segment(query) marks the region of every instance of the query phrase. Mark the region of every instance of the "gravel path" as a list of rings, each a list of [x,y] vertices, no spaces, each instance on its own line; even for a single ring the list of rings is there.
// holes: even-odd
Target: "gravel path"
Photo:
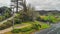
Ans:
[[[1,22],[0,21],[0,25],[1,25],[9,20],[13,19],[16,15],[16,12],[13,16]],[[12,27],[8,28],[4,30],[0,30],[0,34],[3,34],[5,32],[13,30],[12,29]]]
[[[1,29],[0,34],[4,34],[3,33],[11,31],[13,28],[11,27],[4,30],[2,30]]]
[[[8,28],[3,30],[0,30],[0,34],[2,34],[6,32],[12,31],[13,30],[13,27]],[[17,29],[22,28],[27,26],[29,25],[23,24],[19,25],[18,25],[14,27],[15,28]]]

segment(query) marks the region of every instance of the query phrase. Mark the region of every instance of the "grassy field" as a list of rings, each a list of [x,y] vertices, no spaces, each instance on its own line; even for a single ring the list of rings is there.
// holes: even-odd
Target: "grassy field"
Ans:
[[[18,24],[14,26],[16,30],[17,29],[23,29],[23,31],[29,29],[31,28],[29,27],[34,27],[32,23],[28,22],[30,23],[26,23]],[[51,27],[48,25],[48,24],[36,21],[36,23],[40,24],[41,26],[40,30],[43,29]],[[38,30],[32,29],[31,30],[24,32],[20,31],[19,33],[13,33],[16,34],[31,34],[35,32],[36,31]],[[3,33],[6,34],[13,34],[10,30],[10,32]],[[28,27],[27,28],[27,29],[24,28]]]

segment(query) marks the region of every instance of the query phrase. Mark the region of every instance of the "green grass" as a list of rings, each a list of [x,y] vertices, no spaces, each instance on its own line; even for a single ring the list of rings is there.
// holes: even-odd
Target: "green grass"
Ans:
[[[47,24],[42,24],[41,27],[43,29],[51,27]]]
[[[34,30],[29,30],[31,31],[25,32],[13,33],[16,34],[29,34],[34,33]],[[5,32],[7,33],[3,33],[6,34],[14,34],[11,32]]]
[[[38,25],[38,29],[39,27],[38,23],[39,24],[41,25],[41,28],[38,30],[48,28],[50,27],[48,24],[36,21],[34,22],[30,23],[32,22],[27,22],[20,24],[15,25],[14,27],[18,27],[14,29],[16,29],[15,32],[17,34],[30,34],[36,30],[37,29],[32,29],[33,26],[34,28],[33,24]],[[9,34],[7,33],[12,34],[12,32],[8,32],[4,34]],[[18,28],[19,27],[21,28]],[[37,27],[36,26],[36,28],[37,28]]]
[[[16,29],[24,28],[25,27],[29,27],[33,25],[30,23],[23,23],[21,24],[17,24],[13,27]]]
[[[51,26],[48,24],[42,22],[36,21],[34,22],[41,25],[41,29],[49,28]]]
[[[51,23],[57,23],[59,19],[52,15],[47,15],[49,16],[40,16],[40,19],[47,22],[48,21]]]

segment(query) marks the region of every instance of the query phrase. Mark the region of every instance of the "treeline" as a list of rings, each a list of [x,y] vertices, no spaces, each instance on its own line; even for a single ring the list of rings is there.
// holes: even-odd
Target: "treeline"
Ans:
[[[44,15],[51,14],[56,15],[54,14],[59,15],[60,13],[60,11],[58,10],[40,10],[35,12],[39,12],[39,14]]]
[[[0,22],[10,17],[11,15],[11,9],[9,7],[3,6],[4,7],[0,7]]]

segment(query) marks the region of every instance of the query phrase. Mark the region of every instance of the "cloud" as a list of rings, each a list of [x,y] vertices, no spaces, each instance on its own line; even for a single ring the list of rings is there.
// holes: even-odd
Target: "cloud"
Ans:
[[[27,0],[27,3],[31,3],[33,7],[34,5],[35,7],[35,8],[39,10],[43,9],[46,10],[50,9],[53,10],[51,9],[56,10],[54,9],[60,10],[60,0]],[[12,0],[0,0],[0,6],[9,6],[10,5],[10,1]]]
[[[0,0],[0,6],[9,6],[10,4],[10,0]]]
[[[54,9],[59,10],[60,8],[60,0],[28,0],[28,3],[31,3],[34,7],[35,5],[36,9],[40,9],[49,10],[47,9],[52,10],[56,10]]]

